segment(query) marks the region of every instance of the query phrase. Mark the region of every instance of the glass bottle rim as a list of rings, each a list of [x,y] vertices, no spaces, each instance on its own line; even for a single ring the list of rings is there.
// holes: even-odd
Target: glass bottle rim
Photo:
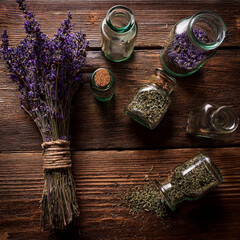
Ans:
[[[116,5],[109,9],[106,15],[106,21],[109,26],[112,30],[117,32],[120,33],[124,33],[128,31],[134,26],[135,22],[135,18],[133,12],[127,7],[123,5]],[[112,24],[111,19],[111,15],[113,14],[114,10],[123,10],[127,12],[129,14],[130,18],[130,19],[127,25],[123,27],[117,27]]]
[[[206,153],[202,152],[198,153],[200,154],[196,154],[200,156],[200,158],[206,166],[211,172],[212,173],[213,173],[219,184],[222,182],[222,175],[220,171],[215,164]]]
[[[92,87],[98,90],[99,91],[105,91],[111,88],[114,82],[114,78],[111,71],[109,69],[103,68],[98,68],[98,69],[94,71],[91,77],[91,83]],[[108,85],[104,87],[98,86],[95,81],[94,78],[95,74],[100,70],[103,70],[101,69],[107,70],[109,72],[110,76],[110,81]]]
[[[187,30],[191,40],[193,41],[193,43],[202,48],[206,50],[212,50],[216,48],[222,43],[225,38],[227,29],[225,24],[221,17],[217,14],[213,12],[209,11],[201,11],[199,12],[198,12],[191,17],[188,26],[188,30]],[[194,31],[193,33],[194,24],[199,18],[204,17],[204,16],[212,19],[213,23],[214,21],[218,27],[218,35],[216,40],[212,42],[208,43],[205,43],[201,41],[195,36]]]
[[[238,127],[239,123],[239,118],[236,112],[236,111],[229,107],[225,106],[222,106],[220,107],[212,113],[211,118],[212,116],[212,123],[215,129],[221,131],[223,133],[231,133],[235,131]],[[217,120],[220,113],[226,111],[227,111],[231,113],[234,117],[234,122],[230,128],[223,128],[221,125],[217,124]]]

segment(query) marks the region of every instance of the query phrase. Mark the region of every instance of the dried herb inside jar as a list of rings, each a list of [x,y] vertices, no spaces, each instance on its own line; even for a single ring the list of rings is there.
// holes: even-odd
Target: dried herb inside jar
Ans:
[[[196,47],[191,41],[188,36],[186,32],[183,32],[183,33],[176,35],[171,46],[170,45],[166,52],[169,57],[174,64],[181,68],[188,69],[193,69],[197,67],[201,62],[209,56],[209,54],[212,54],[212,51],[206,51]],[[193,30],[193,32],[195,36],[200,42],[205,43],[209,43],[210,41],[207,35],[204,31],[199,29],[196,26]]]
[[[160,183],[156,181],[157,184],[164,195],[165,200],[171,209],[175,210],[175,205],[185,200],[193,200],[197,199],[201,197],[208,192],[212,190],[221,183],[222,179],[221,173],[215,165],[205,153],[200,153],[173,169],[168,177],[168,179]]]
[[[177,202],[182,201],[183,198],[187,198],[190,199],[198,197],[204,193],[209,189],[216,185],[217,179],[213,172],[207,168],[205,164],[200,164],[196,167],[193,167],[196,161],[196,156],[181,165],[175,168],[171,177],[171,184],[172,186],[170,191],[168,191],[168,196],[173,202]]]
[[[162,118],[170,105],[171,101],[169,96],[162,90],[154,84],[146,84],[141,87],[137,92],[132,99],[128,104],[125,109],[125,113],[132,117],[133,119],[146,126],[152,129],[155,128]]]
[[[124,196],[124,201],[126,205],[130,207],[136,211],[146,211],[155,213],[159,217],[163,217],[168,215],[170,209],[175,211],[175,205],[185,200],[194,200],[200,198],[208,192],[212,190],[221,183],[222,179],[221,173],[215,165],[206,154],[200,153],[192,158],[173,169],[169,175],[167,180],[160,182],[155,179],[155,183],[150,182],[127,192]]]
[[[176,85],[176,80],[166,72],[160,68],[156,68],[153,75],[150,83],[142,85],[135,93],[130,99],[124,110],[125,114],[129,116],[136,121],[145,126],[151,129],[156,128],[167,111],[171,103],[171,97],[170,95]]]

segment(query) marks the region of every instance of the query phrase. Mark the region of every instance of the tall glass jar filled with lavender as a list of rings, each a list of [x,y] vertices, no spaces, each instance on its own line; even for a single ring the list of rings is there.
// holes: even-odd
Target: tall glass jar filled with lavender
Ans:
[[[133,12],[128,8],[124,6],[118,5],[113,7],[107,12],[106,16],[103,21],[101,27],[101,47],[102,51],[107,58],[115,62],[120,62],[128,59],[131,55],[134,49],[135,41],[137,36],[138,28]]]
[[[207,11],[203,11],[197,13],[191,17],[180,20],[173,28],[169,36],[169,40],[163,50],[161,51],[160,56],[161,62],[164,69],[171,74],[177,76],[187,76],[192,74],[198,70],[205,63],[207,59],[214,55],[218,46],[222,43],[225,37],[226,33],[226,27],[224,21],[215,13]]]

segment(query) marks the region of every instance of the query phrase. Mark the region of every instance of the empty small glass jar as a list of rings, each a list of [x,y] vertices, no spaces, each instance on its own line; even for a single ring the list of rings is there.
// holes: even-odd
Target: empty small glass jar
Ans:
[[[162,182],[155,181],[159,188],[162,193],[164,200],[169,207],[173,210],[175,210],[175,206],[185,200],[195,200],[200,198],[207,193],[212,190],[219,185],[222,181],[222,176],[219,170],[207,155],[203,153],[200,153],[176,167],[169,173],[168,179]]]
[[[207,59],[214,55],[218,46],[222,43],[225,37],[226,33],[226,27],[223,21],[220,16],[215,13],[206,11],[202,11],[197,13],[190,18],[186,18],[181,20],[175,25],[170,33],[168,42],[160,54],[160,58],[163,68],[168,72],[173,75],[178,76],[187,76],[197,71],[205,63]]]
[[[102,51],[107,58],[115,62],[120,62],[125,60],[129,58],[134,50],[134,46],[137,35],[138,29],[136,21],[134,16],[131,10],[124,6],[113,6],[107,13],[102,23],[101,30],[101,45]]]
[[[156,128],[168,109],[171,103],[171,99],[170,95],[176,84],[176,80],[161,69],[156,68],[154,74],[150,83],[142,85],[135,93],[130,99],[124,110],[125,114],[129,116],[136,121],[150,129]]]
[[[113,76],[110,70],[103,68],[99,68],[92,74],[90,84],[92,92],[94,96],[98,101],[101,101],[105,102],[111,100],[114,94],[115,86],[115,81]]]
[[[187,133],[201,137],[212,138],[220,136],[224,134],[231,133],[237,129],[239,123],[239,119],[237,114],[232,108],[224,106],[219,106],[214,104],[206,103],[201,106],[197,108],[190,112],[188,117],[186,131]]]

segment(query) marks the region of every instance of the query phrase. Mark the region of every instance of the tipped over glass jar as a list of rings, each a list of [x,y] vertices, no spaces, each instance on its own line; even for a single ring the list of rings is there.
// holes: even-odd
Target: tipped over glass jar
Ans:
[[[221,136],[230,133],[234,132],[237,128],[239,124],[239,118],[236,112],[232,108],[225,106],[220,106],[213,104],[209,103],[205,103],[190,112],[188,117],[186,131],[189,134],[207,138],[213,138]]]
[[[216,166],[211,160],[205,153],[199,153],[190,159],[181,164],[173,169],[170,173],[167,180],[160,182],[155,180],[156,184],[161,192],[163,196],[163,200],[171,210],[175,210],[176,205],[180,203],[185,200],[195,200],[200,198],[212,190],[219,185],[222,181],[222,176],[219,170]]]
[[[170,95],[174,88],[176,84],[176,80],[161,69],[156,67],[154,74],[150,83],[142,85],[133,95],[130,99],[124,110],[125,114],[129,116],[134,120],[150,129],[156,128],[167,111],[171,103],[171,97]]]
[[[203,11],[197,13],[191,17],[180,20],[173,28],[169,35],[169,39],[166,45],[160,54],[160,58],[163,68],[169,73],[175,76],[187,76],[192,74],[198,70],[206,61],[208,59],[214,55],[218,46],[222,43],[225,37],[226,33],[226,27],[224,21],[215,13],[207,11]]]

